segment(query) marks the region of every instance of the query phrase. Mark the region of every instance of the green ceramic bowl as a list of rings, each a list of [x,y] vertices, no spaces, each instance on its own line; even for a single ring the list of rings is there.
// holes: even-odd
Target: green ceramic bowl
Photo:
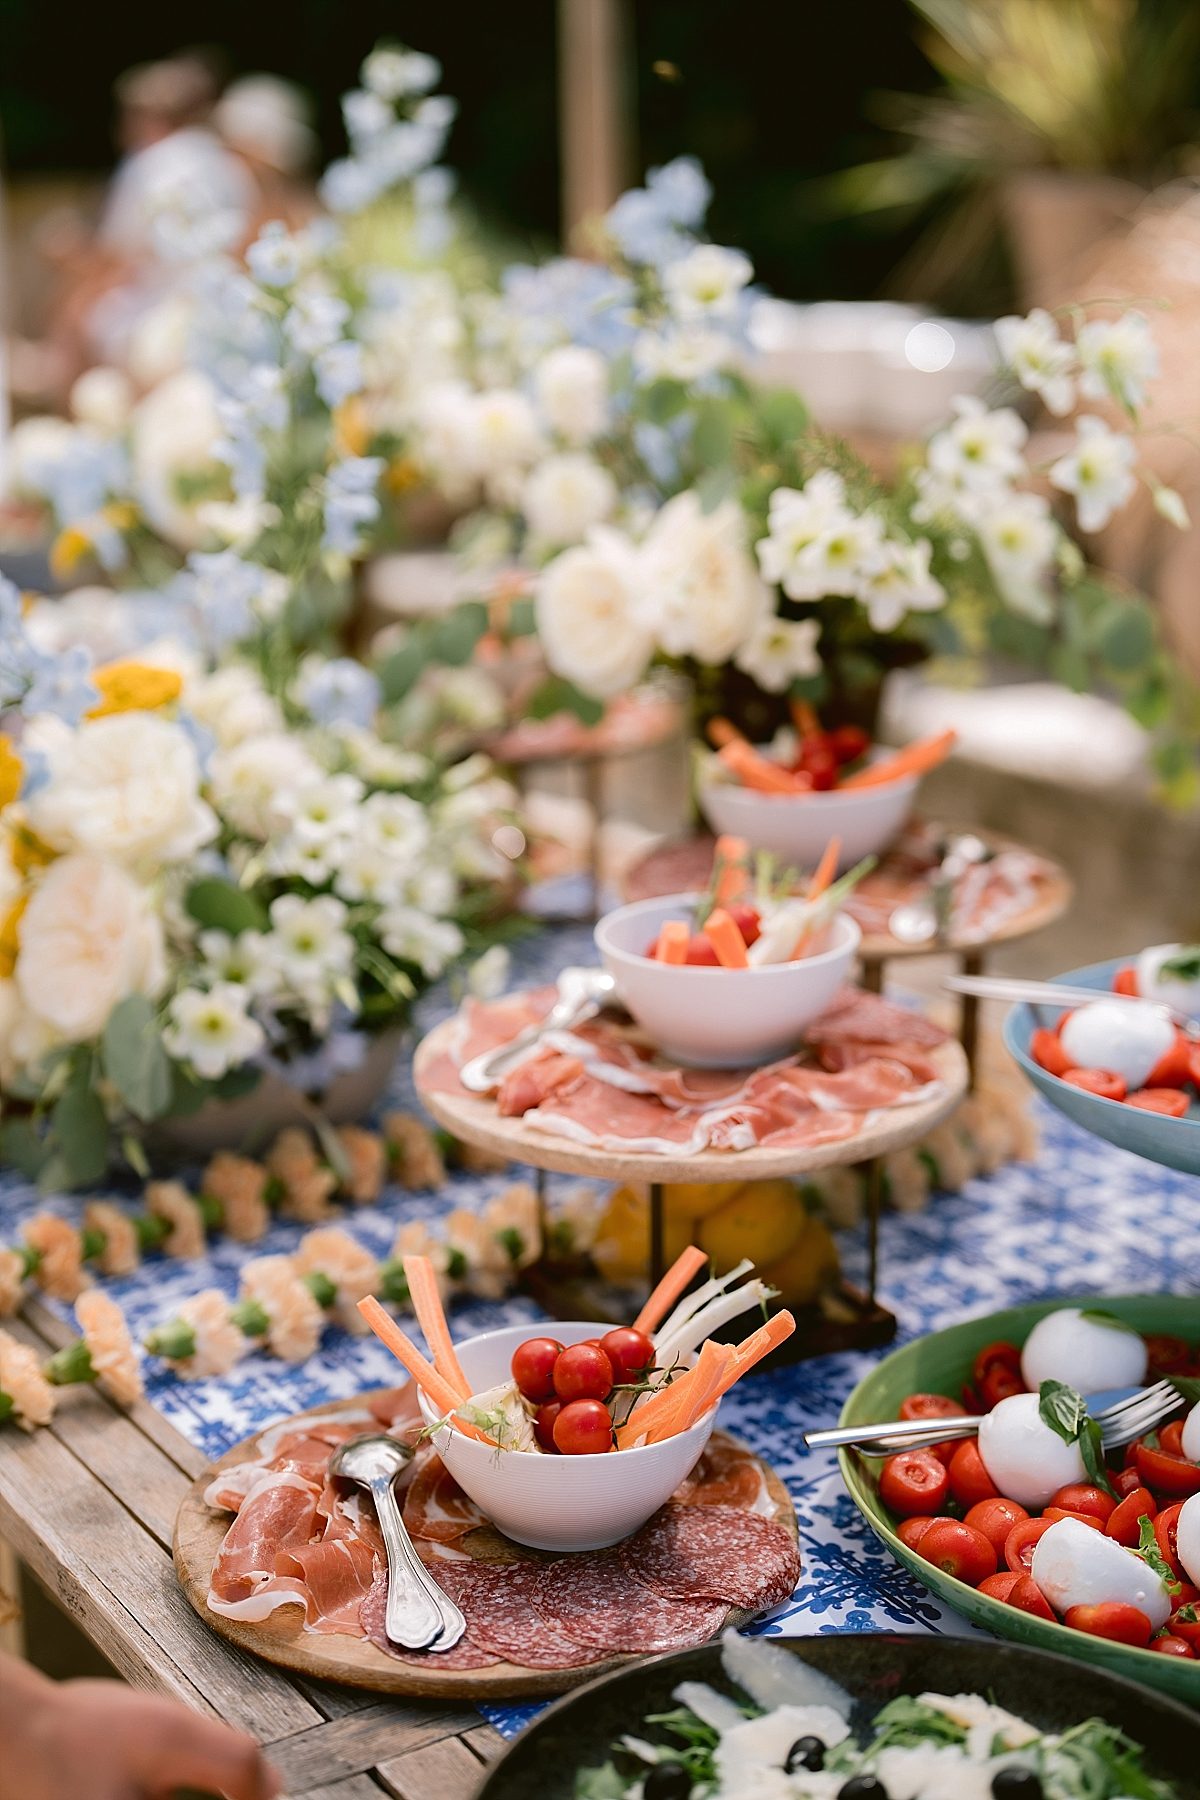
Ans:
[[[1043,1621],[987,1596],[939,1570],[901,1542],[876,1490],[879,1461],[844,1451],[840,1453],[841,1470],[853,1500],[874,1532],[917,1578],[951,1608],[997,1636],[1060,1653],[1149,1684],[1159,1690],[1200,1707],[1200,1661],[1186,1661],[1092,1637],[1055,1622]],[[862,1380],[847,1400],[839,1422],[845,1426],[895,1419],[904,1397],[925,1390],[957,1396],[969,1376],[975,1353],[989,1342],[1006,1339],[1021,1345],[1038,1319],[1064,1305],[1098,1305],[1095,1297],[1050,1299],[1015,1307],[933,1333],[892,1353]],[[1200,1297],[1166,1296],[1103,1297],[1102,1306],[1143,1332],[1175,1334],[1195,1342],[1200,1336]]]

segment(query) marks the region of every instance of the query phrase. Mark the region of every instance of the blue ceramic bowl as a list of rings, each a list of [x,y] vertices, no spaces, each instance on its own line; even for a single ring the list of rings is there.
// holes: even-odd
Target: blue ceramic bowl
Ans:
[[[1177,1119],[1148,1112],[1095,1095],[1065,1082],[1040,1067],[1029,1054],[1030,1038],[1039,1024],[1052,1024],[1064,1008],[1039,1008],[1040,1018],[1028,1004],[1017,1005],[1009,1012],[1003,1027],[1004,1042],[1023,1072],[1051,1104],[1089,1132],[1150,1161],[1200,1176],[1200,1108],[1194,1100],[1187,1115]],[[1055,978],[1064,983],[1108,993],[1115,973],[1125,959],[1116,959],[1075,970]]]

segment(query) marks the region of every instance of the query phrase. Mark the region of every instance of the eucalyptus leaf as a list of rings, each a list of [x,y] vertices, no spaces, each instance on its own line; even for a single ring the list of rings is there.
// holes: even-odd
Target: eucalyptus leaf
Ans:
[[[1102,614],[1094,638],[1095,648],[1110,666],[1119,671],[1130,671],[1143,666],[1152,656],[1154,649],[1154,626],[1148,607],[1136,601],[1113,599]]]
[[[46,1159],[47,1147],[33,1120],[26,1118],[13,1118],[0,1125],[0,1162],[12,1165],[29,1178],[36,1177]]]
[[[109,1159],[109,1140],[108,1121],[102,1104],[91,1085],[91,1061],[90,1057],[77,1065],[66,1088],[51,1113],[51,1133],[55,1152],[49,1163],[42,1166],[42,1181],[48,1185],[53,1181],[67,1187],[75,1187],[100,1180],[107,1168]]]
[[[727,408],[718,401],[707,401],[697,406],[691,441],[692,456],[703,469],[725,471],[733,449],[734,435],[732,423]]]
[[[572,683],[561,677],[551,676],[538,687],[526,703],[525,710],[527,716],[536,719],[545,719],[564,712],[572,714],[586,726],[595,726],[604,715],[604,705],[600,700],[585,694]]]
[[[253,896],[233,883],[218,877],[203,877],[188,888],[185,905],[190,916],[207,929],[221,930],[234,937],[247,930],[264,930],[268,923],[266,913]]]
[[[383,660],[376,669],[385,705],[394,705],[406,696],[430,660],[422,635],[414,632],[410,640]]]
[[[488,615],[486,607],[481,602],[470,602],[458,606],[444,618],[438,621],[431,634],[429,660],[443,665],[459,666],[469,661],[478,643],[488,629]]]
[[[173,1086],[171,1065],[163,1047],[153,1004],[144,995],[131,995],[119,1004],[110,1016],[101,1041],[104,1072],[134,1116],[144,1121],[161,1117],[170,1108]]]

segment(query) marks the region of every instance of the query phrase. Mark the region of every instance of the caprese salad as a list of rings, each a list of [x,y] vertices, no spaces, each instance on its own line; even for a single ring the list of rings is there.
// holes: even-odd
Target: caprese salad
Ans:
[[[899,1540],[935,1566],[998,1601],[1089,1634],[1184,1659],[1200,1657],[1200,1348],[1172,1337],[1144,1337],[1102,1309],[1063,1308],[1044,1317],[1021,1346],[997,1341],[979,1351],[961,1396],[914,1392],[899,1409],[906,1420],[983,1416],[977,1436],[897,1453],[884,1460],[878,1478],[879,1497],[894,1519]],[[1106,1458],[1097,1423],[1088,1413],[1088,1395],[1138,1387],[1165,1374],[1178,1388],[1180,1416]]]
[[[925,774],[942,762],[955,746],[956,732],[948,729],[879,758],[871,759],[872,743],[866,731],[852,724],[826,731],[811,708],[802,702],[792,705],[794,729],[781,731],[769,745],[758,749],[726,718],[716,717],[708,722],[707,734],[715,750],[709,772],[713,778],[737,784],[766,797],[791,798],[831,791],[852,792],[879,787],[903,778]]]
[[[1042,1069],[1068,1083],[1100,1097],[1170,1117],[1186,1116],[1192,1091],[1200,1091],[1200,1041],[1174,1023],[1163,1009],[1200,1022],[1200,945],[1160,945],[1142,952],[1136,963],[1117,970],[1112,983],[1116,999],[1099,998],[1062,1015],[1055,1027],[1034,1030],[1028,1052]]]

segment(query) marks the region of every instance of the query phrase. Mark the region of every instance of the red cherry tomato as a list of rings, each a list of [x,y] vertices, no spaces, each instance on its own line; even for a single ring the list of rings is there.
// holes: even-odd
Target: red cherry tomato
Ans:
[[[943,1395],[928,1393],[918,1393],[905,1397],[899,1408],[899,1418],[907,1420],[965,1417],[965,1408],[955,1401]],[[948,1464],[960,1440],[948,1440],[943,1443],[928,1446],[944,1463]]]
[[[950,1488],[947,1469],[930,1449],[918,1449],[898,1453],[885,1459],[879,1478],[879,1495],[885,1506],[900,1518],[937,1514],[945,1502]]]
[[[1192,1045],[1191,1040],[1178,1030],[1173,1043],[1151,1070],[1144,1085],[1146,1090],[1182,1088],[1189,1082]]]
[[[994,1547],[982,1533],[965,1523],[949,1519],[936,1520],[922,1536],[918,1548],[920,1555],[945,1572],[974,1586],[987,1577],[997,1572],[997,1555]]]
[[[536,1402],[548,1399],[554,1392],[554,1372],[556,1361],[563,1349],[562,1344],[549,1337],[535,1337],[521,1343],[513,1353],[511,1364],[512,1375],[520,1391],[526,1398]]]
[[[999,1491],[989,1475],[976,1443],[968,1439],[959,1444],[951,1460],[948,1471],[951,1492],[962,1507],[968,1508],[984,1500],[999,1497]]]
[[[1055,1613],[1030,1574],[1020,1574],[1007,1598],[1007,1603],[1023,1611],[1047,1621],[1055,1622]]]
[[[870,735],[861,727],[854,725],[844,725],[834,728],[828,735],[828,740],[838,765],[845,765],[855,761],[864,756],[871,747]]]
[[[554,1399],[543,1404],[538,1408],[534,1421],[534,1429],[537,1440],[544,1452],[557,1453],[557,1447],[554,1441],[554,1427],[558,1417],[562,1410],[562,1402]]]
[[[1112,1473],[1110,1477],[1111,1484],[1116,1492],[1118,1499],[1126,1497],[1136,1491],[1141,1484],[1135,1467],[1128,1467]]]
[[[1178,1456],[1171,1455],[1142,1441],[1138,1441],[1134,1447],[1134,1462],[1143,1483],[1157,1494],[1186,1497],[1200,1491],[1200,1464],[1192,1463]]]
[[[975,1356],[972,1367],[973,1380],[977,1385],[994,1365],[1001,1365],[1019,1374],[1021,1363],[1020,1349],[1012,1341],[1000,1340],[985,1345]]]
[[[565,1455],[597,1454],[606,1453],[612,1449],[613,1437],[612,1421],[607,1410],[600,1401],[592,1398],[574,1399],[563,1405],[553,1425],[553,1437],[556,1448]]]
[[[1189,1643],[1195,1650],[1200,1651],[1200,1607],[1194,1600],[1178,1606],[1169,1621],[1169,1631]]]
[[[1116,1502],[1099,1487],[1086,1483],[1070,1483],[1059,1489],[1051,1498],[1050,1505],[1074,1513],[1086,1513],[1103,1522],[1108,1520],[1116,1509]]]
[[[1139,993],[1136,970],[1133,965],[1126,965],[1116,971],[1112,981],[1112,991],[1119,994],[1123,994],[1130,997],[1138,997]]]
[[[760,914],[754,906],[746,903],[729,904],[725,909],[733,920],[747,948],[753,945],[761,934],[761,921]]]
[[[1191,1051],[1189,1059],[1189,1077],[1193,1085],[1200,1089],[1200,1046],[1195,1046]]]
[[[1039,1518],[1026,1520],[1016,1525],[1006,1538],[1003,1553],[1006,1564],[1011,1569],[1024,1574],[1029,1572],[1035,1547],[1040,1538],[1050,1527],[1051,1521]]]
[[[1005,1569],[985,1578],[979,1585],[978,1592],[1003,1603],[1008,1601],[1015,1584],[1024,1578],[1016,1572]]]
[[[1083,1524],[1100,1532],[1104,1529],[1102,1521],[1093,1514],[1065,1509],[1049,1504],[1042,1513],[1043,1520],[1053,1523],[1065,1519],[1070,1519]]]
[[[1027,1391],[1020,1373],[999,1362],[994,1362],[983,1374],[979,1382],[979,1393],[985,1409],[990,1411],[1002,1400]]]
[[[931,1516],[920,1515],[904,1519],[897,1527],[896,1536],[910,1549],[916,1549],[924,1532],[935,1522]]]
[[[1186,1374],[1192,1366],[1192,1352],[1186,1341],[1180,1337],[1167,1334],[1143,1334],[1147,1352],[1150,1371],[1159,1376],[1170,1374]]]
[[[695,934],[689,939],[685,956],[685,964],[691,966],[719,966],[719,961],[714,946],[705,934]]]
[[[1127,1097],[1127,1104],[1134,1108],[1173,1118],[1181,1118],[1187,1114],[1189,1107],[1188,1096],[1178,1088],[1165,1085],[1153,1085],[1134,1092]]]
[[[1104,1528],[1106,1535],[1128,1548],[1137,1548],[1140,1538],[1139,1518],[1146,1516],[1153,1519],[1158,1511],[1153,1496],[1146,1487],[1140,1485],[1122,1499],[1105,1522]]]
[[[1159,1448],[1169,1455],[1176,1456],[1186,1460],[1182,1446],[1183,1420],[1174,1420],[1158,1429]]]
[[[1002,1554],[1007,1537],[1015,1525],[1029,1518],[1028,1511],[1017,1503],[1002,1496],[977,1502],[965,1514],[965,1523],[981,1532],[993,1545],[998,1555]]]
[[[560,1353],[554,1365],[553,1376],[553,1392],[564,1402],[588,1399],[599,1402],[607,1397],[613,1386],[613,1366],[608,1356],[598,1343],[583,1342],[569,1346]]]
[[[1123,1101],[1127,1093],[1127,1084],[1121,1076],[1110,1071],[1074,1067],[1067,1069],[1061,1077],[1064,1081],[1094,1095],[1115,1101]]]
[[[631,1327],[621,1327],[609,1331],[599,1341],[599,1346],[607,1355],[612,1368],[614,1381],[623,1384],[638,1380],[654,1363],[655,1353],[653,1344],[648,1335]]]
[[[1044,1028],[1037,1028],[1030,1037],[1029,1053],[1033,1060],[1050,1073],[1061,1078],[1071,1066],[1071,1061],[1062,1045],[1057,1032]]]
[[[1064,1618],[1067,1625],[1086,1634],[1137,1647],[1147,1647],[1150,1641],[1152,1626],[1148,1616],[1138,1608],[1122,1602],[1103,1602],[1092,1605],[1076,1605],[1066,1611]]]
[[[1178,1519],[1182,1510],[1183,1502],[1177,1502],[1159,1512],[1154,1521],[1154,1531],[1160,1553],[1170,1566],[1175,1577],[1182,1578],[1182,1567],[1179,1561],[1177,1538]]]
[[[1184,1659],[1195,1659],[1195,1651],[1189,1642],[1177,1636],[1167,1633],[1163,1633],[1151,1641],[1149,1647],[1151,1651]]]
[[[838,784],[838,762],[832,751],[823,742],[810,740],[801,750],[800,768],[810,776],[813,791],[828,791]]]

